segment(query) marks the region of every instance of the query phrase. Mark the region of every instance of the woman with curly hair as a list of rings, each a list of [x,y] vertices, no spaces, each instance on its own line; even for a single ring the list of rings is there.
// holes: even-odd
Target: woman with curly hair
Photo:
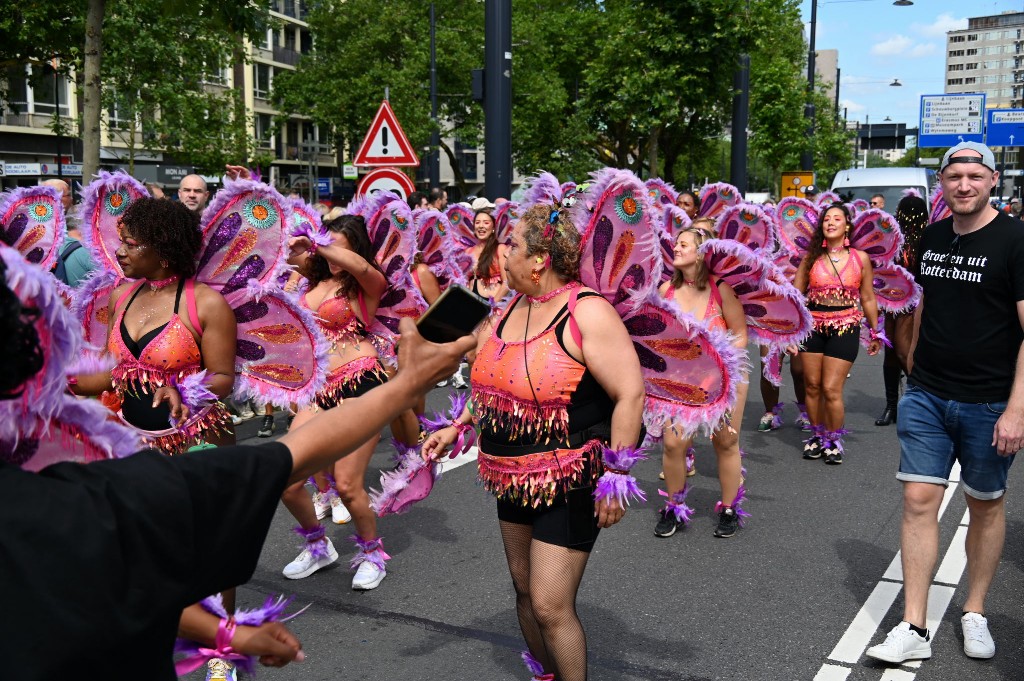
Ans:
[[[710,282],[707,266],[698,249],[704,242],[713,237],[713,221],[701,217],[677,235],[673,251],[673,278],[661,286],[660,295],[674,301],[682,311],[701,321],[710,328],[732,333],[734,346],[745,351],[747,340],[746,320],[742,306],[729,284]],[[742,467],[739,446],[739,433],[747,392],[747,382],[737,385],[735,404],[732,409],[730,425],[722,426],[713,433],[712,442],[717,457],[721,496],[718,521],[713,535],[720,538],[731,538],[738,530]],[[686,485],[688,475],[687,454],[693,439],[683,437],[672,428],[665,428],[663,435],[663,466],[668,501],[662,510],[654,530],[656,537],[668,538],[687,522],[692,511],[685,505]]]
[[[494,219],[488,210],[478,210],[474,217],[474,233],[481,243],[466,250],[473,259],[474,265],[469,277],[472,291],[483,298],[488,298],[498,301],[508,294],[509,288],[505,280],[505,262],[507,255],[506,245],[499,243]]]
[[[314,405],[298,412],[291,426],[294,430],[312,419],[319,410],[332,408],[346,399],[357,397],[385,382],[386,376],[375,349],[366,336],[366,328],[373,319],[388,282],[374,260],[375,255],[363,218],[355,215],[342,215],[323,223],[333,243],[318,248],[305,236],[290,239],[290,260],[308,280],[308,287],[299,302],[313,313],[330,346],[327,384],[316,397]],[[338,462],[331,473],[315,478],[318,493],[329,496],[333,523],[340,524],[355,521],[358,552],[351,564],[357,570],[352,583],[352,589],[365,590],[376,588],[386,576],[384,551],[377,533],[376,520],[363,485],[368,464],[379,438],[379,433],[365,442],[348,457]],[[282,572],[288,579],[301,579],[334,562],[339,557],[319,520],[313,502],[300,482],[289,487],[281,498],[300,525],[296,530],[307,541],[302,551]]]
[[[472,415],[467,408],[450,426],[430,434],[423,446],[424,457],[439,457],[477,417],[480,428],[478,463],[481,481],[497,498],[498,522],[515,591],[518,619],[536,669],[546,670],[561,681],[581,681],[587,677],[586,636],[575,609],[576,594],[598,532],[618,522],[625,510],[617,500],[594,499],[594,483],[602,472],[601,454],[604,447],[634,447],[640,438],[644,391],[639,361],[620,316],[599,293],[583,287],[579,281],[580,233],[562,210],[552,222],[552,206],[539,204],[523,214],[513,231],[505,267],[510,286],[518,293],[497,322],[480,332],[476,362],[472,371]]]
[[[847,432],[844,428],[845,412],[843,390],[846,378],[858,353],[861,319],[866,316],[870,329],[876,329],[878,309],[872,283],[872,264],[867,254],[850,247],[848,237],[852,224],[850,213],[843,203],[833,203],[823,212],[808,251],[798,269],[794,283],[797,289],[806,295],[814,326],[811,336],[800,353],[803,363],[807,411],[813,435],[805,441],[803,453],[805,459],[824,458],[825,463],[834,465],[843,463],[842,436]],[[867,354],[876,355],[882,345],[873,331]]]
[[[901,372],[909,374],[908,363],[913,331],[913,309],[899,315],[889,314],[885,315],[885,333],[892,341],[893,346],[884,348],[883,374],[886,402],[885,410],[875,422],[875,426],[886,426],[896,422]],[[898,262],[916,277],[919,273],[920,267],[917,257],[917,248],[923,231],[930,221],[927,203],[921,197],[914,194],[906,194],[898,204],[895,215],[897,221],[904,236],[904,243],[901,251],[897,258]]]
[[[117,363],[111,372],[79,376],[72,390],[80,395],[95,395],[114,389],[120,401],[120,415],[124,421],[140,430],[147,444],[173,455],[199,444],[234,444],[229,415],[221,401],[233,390],[236,347],[236,318],[220,293],[194,279],[201,242],[198,217],[180,203],[144,197],[131,204],[119,221],[121,244],[115,254],[127,280],[111,292],[107,349]],[[189,395],[192,391],[209,396],[208,404],[191,412]]]

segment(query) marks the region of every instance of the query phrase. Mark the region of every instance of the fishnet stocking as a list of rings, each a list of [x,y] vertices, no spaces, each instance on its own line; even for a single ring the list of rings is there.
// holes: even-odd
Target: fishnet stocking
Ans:
[[[590,553],[532,540],[532,526],[499,521],[506,556],[516,593],[517,612],[521,629],[531,654],[542,664],[547,672],[554,672],[558,681],[585,681],[587,676],[586,637],[576,611],[575,604],[578,588]]]

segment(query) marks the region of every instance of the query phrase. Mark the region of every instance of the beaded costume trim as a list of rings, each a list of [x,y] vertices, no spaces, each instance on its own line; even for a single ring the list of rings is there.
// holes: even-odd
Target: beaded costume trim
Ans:
[[[575,449],[558,449],[519,456],[492,456],[481,451],[478,455],[479,477],[484,487],[498,498],[515,502],[533,508],[550,505],[559,494],[565,490],[566,484],[593,483],[600,474],[599,453],[603,445],[596,438]],[[593,461],[590,480],[582,480],[588,461]]]

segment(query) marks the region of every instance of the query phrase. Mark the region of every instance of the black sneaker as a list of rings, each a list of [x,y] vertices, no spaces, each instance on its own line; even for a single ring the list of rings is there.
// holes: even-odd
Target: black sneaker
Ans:
[[[822,451],[824,456],[824,463],[831,465],[839,465],[843,463],[843,450],[841,444],[837,442],[833,443],[829,443]]]
[[[716,528],[714,532],[714,536],[720,538],[728,538],[734,536],[738,528],[739,517],[732,507],[725,507],[719,514],[719,520]]]
[[[660,516],[654,531],[655,536],[663,538],[668,538],[675,534],[681,523],[677,522],[674,514],[667,509],[663,509],[659,512]]]
[[[815,436],[804,442],[803,454],[803,458],[811,460],[821,458],[822,454],[822,443],[820,437]]]
[[[270,437],[273,433],[275,428],[274,419],[272,415],[264,415],[261,426],[257,433],[257,437],[262,438]]]

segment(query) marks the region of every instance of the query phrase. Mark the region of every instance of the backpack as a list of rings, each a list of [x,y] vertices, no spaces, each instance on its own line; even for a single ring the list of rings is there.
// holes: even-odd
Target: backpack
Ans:
[[[66,262],[70,255],[82,247],[81,241],[75,240],[70,243],[60,252],[58,260],[53,272],[54,276],[59,280],[65,284],[69,284],[66,266]]]

